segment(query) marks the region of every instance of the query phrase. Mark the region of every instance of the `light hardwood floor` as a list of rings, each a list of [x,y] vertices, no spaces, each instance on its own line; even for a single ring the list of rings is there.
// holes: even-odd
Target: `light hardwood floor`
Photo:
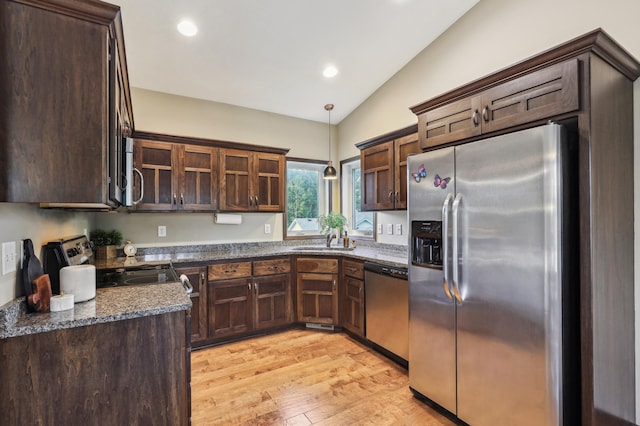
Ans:
[[[285,332],[192,352],[192,424],[198,425],[453,425],[453,423],[413,397],[408,387],[408,371],[342,333],[331,333],[313,330],[291,330]]]

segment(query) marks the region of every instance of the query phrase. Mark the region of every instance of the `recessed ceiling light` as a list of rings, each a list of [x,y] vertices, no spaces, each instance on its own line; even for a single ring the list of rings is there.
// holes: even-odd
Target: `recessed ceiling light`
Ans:
[[[178,31],[183,35],[189,37],[191,37],[197,34],[198,30],[198,29],[195,23],[189,20],[184,20],[180,21],[177,26]]]
[[[334,66],[332,65],[330,65],[326,67],[323,72],[324,77],[329,78],[335,77],[338,73],[338,69]]]

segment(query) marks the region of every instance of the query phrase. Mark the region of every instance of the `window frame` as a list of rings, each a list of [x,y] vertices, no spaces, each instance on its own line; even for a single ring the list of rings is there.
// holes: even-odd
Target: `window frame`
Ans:
[[[355,156],[340,161],[340,213],[347,217],[349,226],[348,233],[350,237],[355,239],[376,241],[376,226],[377,216],[375,211],[371,211],[372,217],[372,228],[371,235],[368,235],[359,231],[353,231],[353,222],[354,220],[350,212],[345,211],[346,206],[345,195],[345,186],[347,183],[345,167],[351,163],[362,160],[360,156]],[[349,194],[353,199],[353,193],[350,184],[349,187]],[[362,170],[361,163],[359,168]],[[351,176],[350,172],[348,176]]]
[[[326,236],[320,233],[307,235],[290,235],[287,233],[288,223],[288,162],[306,163],[317,164],[317,165],[326,166],[328,161],[324,160],[317,160],[292,157],[285,157],[285,196],[283,218],[283,240],[295,240],[318,239],[324,239]],[[326,202],[326,212],[319,212],[319,215],[327,213],[332,210],[332,188],[331,181],[327,180],[323,180],[326,186],[326,196],[325,194]]]

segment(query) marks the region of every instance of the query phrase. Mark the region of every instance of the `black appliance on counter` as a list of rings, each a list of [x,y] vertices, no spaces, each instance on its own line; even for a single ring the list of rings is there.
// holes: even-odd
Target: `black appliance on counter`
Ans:
[[[156,284],[175,282],[181,282],[187,293],[191,293],[192,289],[190,282],[185,275],[178,277],[171,263],[167,261],[162,263],[143,263],[131,265],[125,265],[115,268],[96,268],[96,288],[104,288],[133,285]],[[53,294],[60,294],[60,269],[67,266],[86,264],[95,264],[94,247],[85,235],[50,242],[43,247],[43,264],[44,272],[49,274]]]
[[[52,294],[60,294],[60,282],[59,273],[62,268],[68,266],[94,263],[94,257],[93,244],[88,240],[86,236],[82,235],[47,243],[43,248],[42,260],[44,273],[49,274],[51,285]]]

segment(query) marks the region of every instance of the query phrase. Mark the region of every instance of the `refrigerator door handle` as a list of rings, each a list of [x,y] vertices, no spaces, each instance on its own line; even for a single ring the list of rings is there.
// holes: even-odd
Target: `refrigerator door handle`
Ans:
[[[451,283],[449,273],[450,268],[449,257],[449,237],[448,233],[449,217],[449,207],[453,196],[450,192],[446,197],[442,207],[442,229],[443,269],[444,276],[443,281],[443,287],[445,295],[451,300],[453,300],[452,292],[450,287]]]
[[[453,277],[452,286],[453,294],[458,303],[462,303],[463,301],[459,289],[459,243],[458,239],[459,235],[458,230],[458,215],[460,203],[462,199],[462,194],[458,193],[454,200],[452,208],[452,216],[453,224],[452,229],[453,237],[452,235],[453,245],[452,255]]]

